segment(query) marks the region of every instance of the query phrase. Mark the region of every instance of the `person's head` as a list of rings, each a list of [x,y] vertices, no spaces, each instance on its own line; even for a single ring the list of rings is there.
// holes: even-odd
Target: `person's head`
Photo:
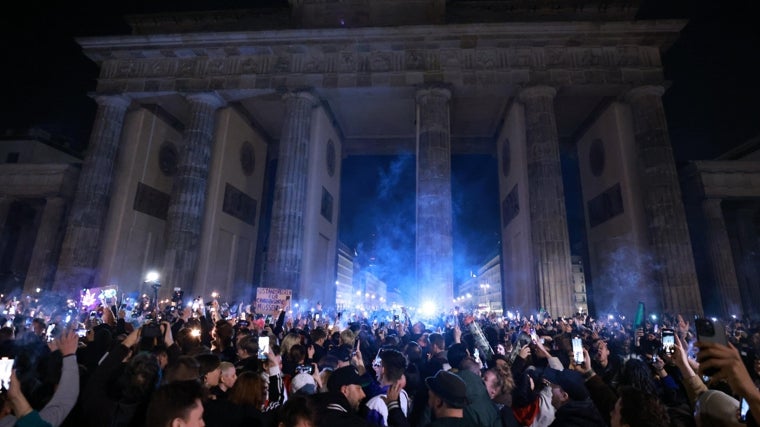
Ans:
[[[449,363],[451,367],[456,369],[460,369],[462,361],[467,358],[469,354],[465,345],[461,343],[457,343],[450,346],[448,350],[447,357]]]
[[[313,329],[312,329],[310,333],[310,340],[314,343],[319,345],[323,344],[327,337],[326,333],[322,327],[317,327]]]
[[[511,399],[512,392],[515,386],[515,384],[510,367],[505,365],[498,365],[489,369],[483,373],[483,377],[489,396],[493,401],[502,402],[506,399]]]
[[[154,392],[148,405],[145,425],[152,427],[204,427],[202,402],[203,396],[203,388],[199,381],[188,381],[184,382],[175,382],[163,385]]]
[[[606,341],[599,339],[592,342],[589,350],[590,356],[593,360],[597,362],[602,364],[606,364],[610,353],[608,346]]]
[[[230,402],[239,405],[250,405],[260,410],[267,397],[267,386],[261,375],[247,370],[239,375],[234,385],[230,390],[228,398]]]
[[[440,418],[444,416],[451,417],[463,417],[463,408],[467,406],[469,402],[466,396],[467,391],[465,382],[457,375],[447,371],[439,370],[435,376],[426,378],[425,382],[428,388],[428,403],[436,418]]]
[[[404,373],[407,365],[407,361],[404,355],[400,351],[393,349],[383,349],[378,353],[379,366],[375,368],[379,382],[386,385],[398,381]]]
[[[216,322],[214,330],[212,331],[212,335],[217,345],[221,346],[225,348],[231,345],[231,341],[234,334],[234,328],[228,321],[224,320],[220,320]]]
[[[237,376],[235,366],[229,362],[224,361],[220,363],[219,369],[221,373],[220,376],[219,385],[223,390],[227,390],[232,388],[237,380]]]
[[[544,380],[548,382],[552,390],[552,404],[555,408],[559,408],[570,401],[586,401],[589,397],[588,391],[585,386],[585,382],[583,377],[579,372],[567,369],[561,371],[551,368],[544,369]]]
[[[350,366],[351,352],[349,347],[341,345],[337,347],[332,348],[328,353],[329,355],[334,357],[337,361],[336,368]]]
[[[340,332],[340,343],[342,346],[346,346],[351,348],[355,346],[356,335],[354,333],[351,329],[346,329]]]
[[[240,359],[245,359],[256,356],[258,352],[258,337],[251,335],[247,335],[238,341],[237,346],[237,354]]]
[[[313,427],[319,423],[316,420],[319,415],[319,411],[311,399],[302,395],[294,395],[289,397],[285,403],[280,409],[278,415],[278,427]]]
[[[619,398],[610,414],[610,427],[666,427],[670,425],[670,421],[665,407],[655,396],[629,386],[621,386],[618,391]]]
[[[283,357],[289,357],[290,350],[292,346],[297,344],[301,344],[302,340],[301,335],[295,332],[291,331],[285,335],[281,341],[280,346],[280,350]]]
[[[46,324],[44,319],[40,318],[34,318],[32,321],[32,328],[35,335],[42,336],[46,331]]]
[[[304,345],[300,344],[295,344],[289,348],[288,360],[300,364],[302,364],[307,356],[307,349]]]
[[[435,354],[445,350],[445,339],[443,335],[439,333],[433,333],[428,335],[428,339],[430,344],[430,353]]]
[[[131,358],[119,379],[117,387],[121,391],[122,399],[128,402],[140,402],[147,401],[158,383],[160,369],[156,357],[149,353],[143,352],[137,354]]]
[[[619,380],[621,385],[628,385],[653,395],[657,393],[657,385],[650,367],[645,361],[633,358],[627,361],[624,366]]]
[[[219,384],[221,373],[220,365],[221,361],[218,355],[214,354],[202,354],[195,357],[199,364],[199,375],[205,386],[210,387],[214,387]]]
[[[164,377],[164,382],[166,383],[187,381],[194,380],[198,380],[200,377],[200,364],[196,358],[187,355],[183,355],[178,357],[175,361],[167,365],[166,371]]]
[[[310,395],[314,394],[318,392],[316,382],[312,376],[305,372],[300,373],[292,377],[290,385],[290,395]]]
[[[329,393],[342,395],[345,397],[353,411],[358,411],[361,401],[366,396],[362,389],[362,379],[356,370],[353,366],[345,366],[337,369],[330,374],[327,385]]]

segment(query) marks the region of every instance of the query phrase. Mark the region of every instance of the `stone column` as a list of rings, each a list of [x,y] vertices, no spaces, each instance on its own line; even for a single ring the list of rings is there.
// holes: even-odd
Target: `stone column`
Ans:
[[[418,90],[416,94],[417,111],[416,220],[416,279],[420,305],[424,301],[431,301],[439,311],[453,304],[453,255],[451,181],[450,101],[451,93],[449,89],[440,87],[431,87]]]
[[[66,207],[66,200],[61,197],[48,197],[46,201],[37,233],[24,286],[24,292],[31,295],[36,288],[49,289],[55,270],[55,264],[61,237],[61,226]]]
[[[93,280],[99,257],[103,230],[110,201],[115,162],[125,116],[130,100],[122,95],[100,96],[95,99],[98,105],[94,126],[90,138],[88,152],[82,167],[74,196],[59,260],[54,289],[61,291],[69,291],[93,285]]]
[[[660,295],[661,309],[671,313],[692,314],[703,314],[702,304],[680,190],[678,176],[673,157],[661,95],[665,92],[660,86],[642,86],[631,90],[625,97],[631,107],[634,133],[643,206],[648,227],[649,244],[654,260],[653,271],[657,286],[656,295]]]
[[[528,191],[534,273],[540,307],[534,309],[545,308],[552,316],[571,315],[576,311],[573,298],[573,284],[571,259],[557,129],[553,101],[557,91],[553,88],[546,86],[528,87],[520,92],[519,101],[524,105],[525,111],[526,141],[528,180]]]
[[[275,182],[273,206],[267,253],[267,265],[264,277],[264,286],[276,288],[299,290],[303,252],[304,226],[304,211],[306,207],[308,162],[313,110],[318,104],[318,100],[308,92],[286,93],[284,100],[286,109],[279,149]]]
[[[751,206],[738,208],[735,213],[735,229],[736,237],[735,242],[736,250],[732,252],[737,257],[734,265],[740,279],[740,293],[744,314],[756,316],[760,313],[760,267],[760,241],[755,223],[755,218],[758,212],[756,207]]]
[[[189,122],[184,132],[177,173],[174,178],[168,211],[166,230],[167,239],[163,271],[161,295],[169,295],[173,288],[193,289],[200,244],[206,198],[206,193],[216,119],[215,112],[226,103],[216,93],[199,93],[186,96],[190,109]]]
[[[716,313],[725,317],[742,314],[741,309],[741,300],[731,247],[721,206],[721,199],[707,199],[702,202],[702,208],[707,224],[707,241],[714,286],[717,288],[721,313]]]

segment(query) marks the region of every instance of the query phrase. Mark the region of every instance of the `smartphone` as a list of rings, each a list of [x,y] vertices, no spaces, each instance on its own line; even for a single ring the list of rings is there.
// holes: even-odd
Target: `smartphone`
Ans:
[[[10,384],[12,371],[14,366],[14,359],[10,359],[6,357],[2,357],[4,358],[0,358],[0,383],[1,391],[8,391]]]
[[[675,331],[671,328],[662,328],[661,333],[662,349],[664,353],[669,355],[673,355],[675,351]]]
[[[265,360],[267,359],[267,355],[269,352],[269,339],[268,335],[263,337],[259,337],[258,340],[258,359],[261,360]]]
[[[746,423],[747,421],[747,414],[749,414],[749,403],[746,399],[742,397],[741,403],[739,403],[739,422],[742,423]]]
[[[314,374],[314,370],[313,365],[298,365],[296,368],[296,372],[299,373],[306,373],[310,375]]]
[[[55,333],[56,325],[55,323],[51,323],[51,324],[47,326],[46,332],[46,336],[47,342],[51,342],[54,341],[55,337]]]
[[[87,333],[87,329],[83,328],[80,328],[76,330],[77,336],[81,338],[84,337],[86,337]]]
[[[709,318],[699,318],[695,320],[695,325],[698,341],[710,342],[727,346],[727,339],[723,323],[719,320],[713,320]]]
[[[574,337],[572,340],[573,357],[575,364],[582,364],[584,361],[584,357],[583,350],[582,341],[580,337]]]

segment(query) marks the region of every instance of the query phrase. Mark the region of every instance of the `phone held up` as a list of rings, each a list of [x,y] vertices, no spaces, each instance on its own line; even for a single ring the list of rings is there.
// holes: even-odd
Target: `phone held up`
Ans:
[[[572,344],[573,356],[574,362],[579,365],[584,363],[584,355],[583,350],[582,341],[580,337],[574,337],[572,340]]]
[[[675,331],[671,328],[662,328],[661,333],[662,349],[665,354],[672,355],[675,353]]]
[[[0,359],[0,393],[8,390],[10,386],[11,376],[14,365],[14,359],[4,357]]]
[[[740,403],[739,421],[742,423],[746,423],[747,421],[747,416],[750,410],[750,407],[748,401],[743,397],[742,396]]]
[[[697,335],[697,341],[715,343],[727,346],[727,339],[724,325],[720,320],[707,318],[697,318],[695,321],[695,327]],[[704,371],[703,373],[705,377],[711,377],[717,373],[717,369],[713,368]]]
[[[269,336],[258,337],[258,351],[257,355],[259,360],[266,360],[269,352]]]

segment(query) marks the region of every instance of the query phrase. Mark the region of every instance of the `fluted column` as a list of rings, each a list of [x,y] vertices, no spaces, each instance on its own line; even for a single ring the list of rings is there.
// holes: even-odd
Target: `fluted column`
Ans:
[[[173,182],[166,227],[167,242],[164,263],[161,294],[168,295],[175,286],[185,289],[193,289],[197,265],[206,199],[209,169],[213,144],[213,139],[216,121],[216,111],[226,103],[216,93],[199,93],[186,96],[190,109],[189,123],[184,132],[177,172]]]
[[[416,95],[417,110],[416,221],[416,277],[420,301],[431,301],[439,310],[450,306],[453,299],[453,257],[451,177],[450,104],[451,93],[449,89],[438,87],[419,89]]]
[[[61,197],[48,197],[42,212],[40,224],[38,228],[27,274],[24,284],[24,292],[30,294],[37,288],[48,289],[53,278],[61,235],[60,230],[66,207],[66,200]]]
[[[741,314],[741,299],[731,247],[721,206],[721,199],[707,199],[702,202],[702,207],[707,223],[707,240],[713,283],[717,287],[721,313],[724,317]]]
[[[286,109],[279,149],[278,161],[275,182],[273,207],[267,255],[267,263],[264,279],[265,286],[269,287],[299,290],[300,280],[303,252],[304,226],[304,211],[306,206],[308,154],[309,150],[313,110],[318,103],[317,99],[307,92],[287,93],[284,97]]]
[[[642,202],[648,227],[649,244],[654,260],[654,275],[661,299],[662,309],[671,313],[694,314],[702,314],[703,309],[698,284],[676,167],[674,162],[663,105],[661,99],[664,89],[658,86],[644,86],[632,89],[625,98],[631,107],[639,174],[642,192]]]
[[[88,152],[82,167],[74,196],[59,260],[54,287],[56,290],[65,291],[91,286],[97,266],[104,225],[110,201],[115,162],[125,116],[130,100],[123,96],[100,96],[95,99],[98,104],[96,116],[90,138]]]
[[[528,179],[528,193],[530,213],[534,279],[537,285],[539,306],[534,309],[544,308],[553,315],[570,315],[576,311],[573,302],[573,285],[571,259],[559,149],[559,145],[553,101],[557,91],[553,87],[537,86],[523,89],[519,95],[519,101],[525,106],[526,139]]]

